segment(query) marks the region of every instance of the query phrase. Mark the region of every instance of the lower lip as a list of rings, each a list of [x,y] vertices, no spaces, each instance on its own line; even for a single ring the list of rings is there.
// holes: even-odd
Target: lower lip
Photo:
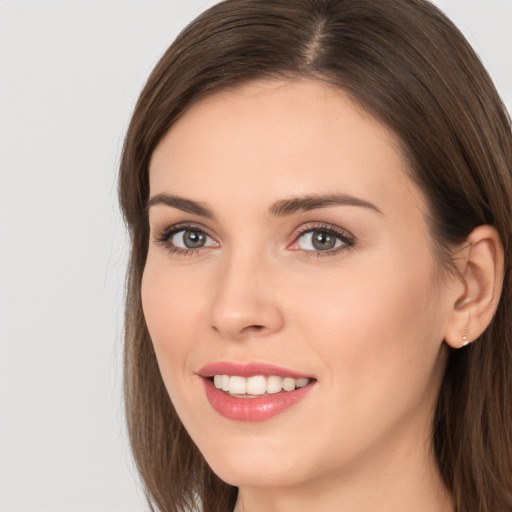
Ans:
[[[214,386],[213,382],[209,379],[203,379],[204,381],[207,399],[214,410],[224,417],[233,420],[249,422],[255,422],[267,420],[290,409],[304,398],[308,394],[312,387],[311,383],[303,387],[290,391],[284,391],[274,394],[267,394],[260,397],[252,398],[240,398],[232,396]]]

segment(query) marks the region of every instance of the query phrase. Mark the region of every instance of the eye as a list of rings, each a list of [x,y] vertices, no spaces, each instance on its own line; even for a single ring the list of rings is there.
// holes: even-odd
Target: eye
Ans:
[[[300,236],[298,240],[298,247],[303,250],[326,251],[331,250],[342,245],[342,241],[332,233],[325,231],[316,230],[314,231],[307,232]]]
[[[205,233],[201,231],[197,230],[188,229],[184,229],[177,232],[169,238],[169,241],[174,247],[186,249],[196,249],[209,246],[215,245],[215,242]]]
[[[171,253],[186,254],[197,251],[200,249],[208,247],[214,247],[219,244],[203,230],[195,226],[188,226],[178,225],[176,226],[171,226],[159,236],[156,238],[156,242],[165,246]]]
[[[328,225],[316,226],[318,227],[303,226],[294,237],[294,241],[288,248],[292,250],[298,250],[313,254],[317,254],[318,256],[335,254],[342,250],[347,249],[354,246],[355,242],[353,237],[340,228]]]

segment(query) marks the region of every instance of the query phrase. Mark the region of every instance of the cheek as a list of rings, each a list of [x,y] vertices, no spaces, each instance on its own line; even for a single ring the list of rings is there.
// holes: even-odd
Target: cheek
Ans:
[[[402,266],[403,261],[395,259],[395,264],[383,265],[367,265],[358,269],[353,265],[348,273],[340,272],[332,276],[327,285],[316,288],[316,292],[303,294],[303,300],[297,303],[294,315],[298,322],[297,330],[303,333],[320,358],[328,367],[327,376],[339,397],[360,411],[388,407],[388,403],[383,402],[383,397],[395,397],[399,401],[412,401],[428,391],[438,364],[439,352],[443,336],[443,323],[432,288],[432,262],[426,261]],[[394,262],[390,257],[383,261]]]
[[[189,353],[194,347],[190,340],[200,340],[198,332],[199,326],[203,324],[205,313],[202,302],[197,298],[206,292],[201,288],[203,281],[199,279],[192,280],[186,272],[180,272],[175,269],[170,269],[148,261],[143,276],[141,290],[142,305],[146,322],[153,344],[163,377],[166,383],[185,372]]]
[[[155,352],[162,379],[176,411],[182,422],[189,427],[197,424],[196,411],[199,399],[202,405],[202,411],[207,406],[205,396],[196,394],[203,388],[198,383],[194,373],[194,356],[199,350],[205,334],[200,332],[205,322],[205,314],[204,301],[199,300],[206,292],[205,279],[194,278],[189,272],[170,267],[164,262],[160,263],[148,258],[142,281],[141,296],[145,319]],[[196,434],[195,438],[202,438]]]
[[[302,297],[289,305],[294,309],[294,315],[298,321],[314,324],[319,331],[338,335],[343,343],[353,343],[358,344],[357,339],[363,340],[370,346],[378,347],[390,332],[420,330],[423,319],[428,320],[435,311],[429,291],[431,287],[431,277],[428,270],[419,269],[386,272],[384,268],[364,268],[358,269],[353,266],[346,272],[342,271],[329,274],[324,281],[318,280],[314,283],[305,284],[301,283],[296,287],[289,285],[290,297]],[[359,332],[356,339],[346,336],[351,333]]]

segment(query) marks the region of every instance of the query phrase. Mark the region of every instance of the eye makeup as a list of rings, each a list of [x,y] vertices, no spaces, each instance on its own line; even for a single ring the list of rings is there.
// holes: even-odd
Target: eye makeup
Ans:
[[[309,222],[296,229],[291,236],[291,242],[287,246],[288,250],[299,252],[308,257],[334,256],[355,246],[355,238],[352,234],[336,225],[320,222]],[[190,256],[206,249],[219,247],[220,245],[215,236],[210,233],[204,226],[195,223],[184,222],[168,226],[154,238],[155,243],[163,246],[172,254],[180,256]]]

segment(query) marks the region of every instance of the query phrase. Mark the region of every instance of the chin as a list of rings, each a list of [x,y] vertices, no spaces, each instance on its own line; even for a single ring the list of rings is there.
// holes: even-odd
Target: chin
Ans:
[[[211,437],[207,443],[199,443],[199,448],[211,468],[216,475],[228,484],[239,487],[285,487],[295,485],[307,479],[313,465],[314,455],[305,453],[301,448],[302,443],[294,441],[291,435],[288,439],[281,437],[265,437],[261,435],[232,438],[225,438],[220,440]],[[309,461],[308,465],[304,461]]]
[[[294,464],[292,468],[287,462],[273,460],[270,456],[266,460],[260,457],[258,461],[250,460],[230,460],[232,459],[207,461],[215,474],[225,482],[233,486],[240,487],[274,488],[279,487],[288,487],[299,484],[304,480],[302,473],[297,471],[301,467]]]

